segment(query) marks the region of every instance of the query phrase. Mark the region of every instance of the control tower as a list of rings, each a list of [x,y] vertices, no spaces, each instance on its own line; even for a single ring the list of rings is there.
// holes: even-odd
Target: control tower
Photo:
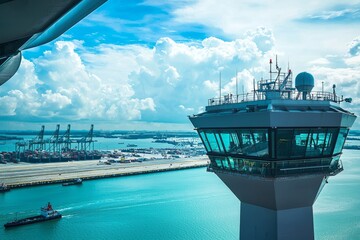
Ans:
[[[327,181],[328,177],[333,176],[341,172],[343,168],[340,158],[348,132],[357,117],[339,106],[342,101],[351,102],[351,98],[345,99],[337,97],[334,84],[332,93],[322,91],[318,92],[311,91],[314,86],[314,79],[311,74],[304,72],[297,75],[294,89],[292,81],[292,70],[282,73],[276,62],[276,70],[272,72],[272,62],[270,59],[270,79],[259,81],[252,94],[234,96],[230,94],[209,100],[205,112],[189,117],[200,137],[206,149],[208,156],[211,162],[207,170],[215,173],[237,197],[241,201],[240,220],[240,240],[264,239],[293,240],[314,239],[313,204]]]

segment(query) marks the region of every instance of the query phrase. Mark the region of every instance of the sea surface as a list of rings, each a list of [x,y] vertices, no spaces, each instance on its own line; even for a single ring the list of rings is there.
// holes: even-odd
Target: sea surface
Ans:
[[[63,187],[59,184],[18,189],[14,189],[9,192],[0,194],[0,240],[27,240],[31,239],[42,240],[52,239],[57,240],[71,239],[82,240],[119,239],[130,240],[143,239],[166,240],[172,239],[185,240],[219,239],[230,240],[237,240],[239,235],[240,202],[213,173],[208,173],[205,168],[187,170],[87,181],[78,186]],[[345,170],[335,177],[331,177],[314,205],[314,215],[315,235],[317,240],[330,240],[334,239],[355,240],[360,239],[360,150],[344,150],[342,159]],[[1,225],[16,218],[20,218],[38,214],[41,206],[45,205],[49,200],[55,208],[63,214],[63,219],[29,225],[5,230]]]

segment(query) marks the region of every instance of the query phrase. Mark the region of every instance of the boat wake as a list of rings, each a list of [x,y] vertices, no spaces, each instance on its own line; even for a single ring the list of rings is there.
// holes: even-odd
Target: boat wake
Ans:
[[[75,207],[68,207],[66,208],[58,209],[59,212],[62,212],[70,210],[75,209]]]

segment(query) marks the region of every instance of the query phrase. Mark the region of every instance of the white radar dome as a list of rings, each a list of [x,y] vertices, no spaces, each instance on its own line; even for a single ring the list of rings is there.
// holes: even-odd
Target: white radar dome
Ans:
[[[310,73],[304,72],[302,72],[298,74],[295,79],[295,85],[296,89],[300,92],[310,93],[314,86],[314,78]]]

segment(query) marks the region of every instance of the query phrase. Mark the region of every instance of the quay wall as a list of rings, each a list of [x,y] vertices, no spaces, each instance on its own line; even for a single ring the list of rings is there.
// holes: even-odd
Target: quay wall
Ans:
[[[0,172],[0,182],[4,182],[8,186],[13,189],[18,188],[51,184],[57,184],[67,182],[76,178],[81,178],[85,181],[106,178],[126,176],[154,173],[170,171],[174,171],[195,168],[199,168],[208,166],[208,159],[202,159],[200,160],[184,161],[155,164],[141,165],[141,163],[131,166],[122,166],[122,164],[100,167],[95,167],[85,170],[79,165],[76,170],[67,170],[66,166],[62,168],[61,173],[57,170],[58,166],[52,166],[49,172],[43,173],[39,170],[35,170],[28,174],[24,170],[19,169],[18,171],[12,173],[11,177],[3,176]],[[42,164],[45,165],[55,165],[53,164]],[[34,164],[30,164],[26,166],[33,165]],[[68,168],[70,169],[70,163]]]

